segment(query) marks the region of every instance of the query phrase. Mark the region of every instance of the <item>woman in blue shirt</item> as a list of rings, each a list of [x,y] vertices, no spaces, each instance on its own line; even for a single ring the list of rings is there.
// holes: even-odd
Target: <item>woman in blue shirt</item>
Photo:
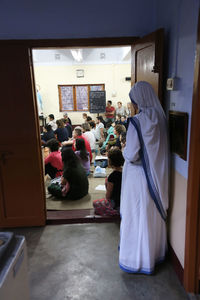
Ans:
[[[57,139],[60,143],[66,141],[68,141],[68,132],[64,125],[64,122],[62,120],[58,120],[56,121],[57,127],[57,128],[54,132],[57,138]]]

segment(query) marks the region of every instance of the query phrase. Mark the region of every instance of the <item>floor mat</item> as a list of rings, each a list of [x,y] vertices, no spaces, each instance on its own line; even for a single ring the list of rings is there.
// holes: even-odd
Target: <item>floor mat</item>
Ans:
[[[93,178],[91,174],[91,177],[88,178],[89,180],[89,194],[81,199],[77,200],[60,200],[50,195],[46,188],[46,209],[49,210],[68,210],[85,209],[89,209],[93,208],[93,201],[97,199],[101,199],[101,198],[105,197],[105,191],[99,191],[94,189],[99,185],[104,185],[105,183],[105,178]],[[106,169],[108,175],[110,173],[110,169]],[[47,187],[49,183],[47,179],[46,184]]]

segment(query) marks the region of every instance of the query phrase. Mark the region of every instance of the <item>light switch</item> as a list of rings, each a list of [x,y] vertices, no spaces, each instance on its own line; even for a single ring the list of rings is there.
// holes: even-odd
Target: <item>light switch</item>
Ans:
[[[169,78],[167,79],[166,88],[168,90],[174,90],[174,78]]]

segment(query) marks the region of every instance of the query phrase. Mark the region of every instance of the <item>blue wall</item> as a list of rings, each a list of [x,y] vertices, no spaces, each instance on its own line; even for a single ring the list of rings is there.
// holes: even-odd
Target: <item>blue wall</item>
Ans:
[[[155,29],[155,4],[156,0],[118,0],[114,1],[104,0],[99,1],[91,0],[58,0],[54,1],[50,0],[0,0],[0,39],[17,39],[52,38],[76,38],[101,37],[141,36]]]
[[[33,1],[27,0],[0,0],[0,39],[65,38],[115,37],[126,36],[142,36],[153,31],[158,28],[164,27],[166,32],[165,55],[165,78],[177,76],[178,80],[178,91],[166,92],[165,98],[168,108],[190,113],[188,134],[190,131],[192,100],[193,80],[197,25],[199,4],[199,0],[136,0],[114,1],[103,0],[99,1],[91,0],[80,1],[68,0],[37,0]],[[186,178],[188,170],[188,160],[185,162],[174,154],[173,161],[176,170]]]
[[[156,26],[165,28],[165,70],[164,83],[166,82],[166,78],[173,77],[177,77],[177,91],[165,91],[165,97],[167,109],[175,110],[184,112],[188,112],[189,116],[188,141],[188,153],[187,157],[189,158],[189,140],[191,120],[192,99],[193,89],[194,66],[197,32],[197,28],[199,8],[199,0],[173,0],[163,1],[157,0],[157,19]],[[172,163],[177,171],[186,178],[188,174],[188,158],[186,162],[176,155],[172,155]]]

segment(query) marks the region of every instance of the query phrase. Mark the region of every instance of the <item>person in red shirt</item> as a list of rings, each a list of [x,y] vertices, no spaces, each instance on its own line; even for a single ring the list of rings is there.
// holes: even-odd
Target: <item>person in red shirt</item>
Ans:
[[[45,160],[45,175],[48,174],[52,179],[56,177],[62,176],[63,170],[63,164],[62,160],[61,153],[59,150],[59,141],[55,139],[51,139],[47,142],[46,146],[50,149],[50,153]]]
[[[79,138],[83,139],[85,142],[85,146],[88,153],[89,151],[90,159],[90,163],[92,160],[92,153],[90,145],[88,141],[85,136],[82,135],[82,128],[78,126],[76,127],[75,128],[73,132],[73,139],[62,143],[63,146],[67,146],[71,145],[74,152],[75,150],[76,152],[75,143],[76,139]]]
[[[110,101],[107,101],[106,111],[105,115],[106,119],[106,123],[108,120],[111,120],[113,123],[115,119],[115,109],[112,105],[112,101],[108,100]]]

